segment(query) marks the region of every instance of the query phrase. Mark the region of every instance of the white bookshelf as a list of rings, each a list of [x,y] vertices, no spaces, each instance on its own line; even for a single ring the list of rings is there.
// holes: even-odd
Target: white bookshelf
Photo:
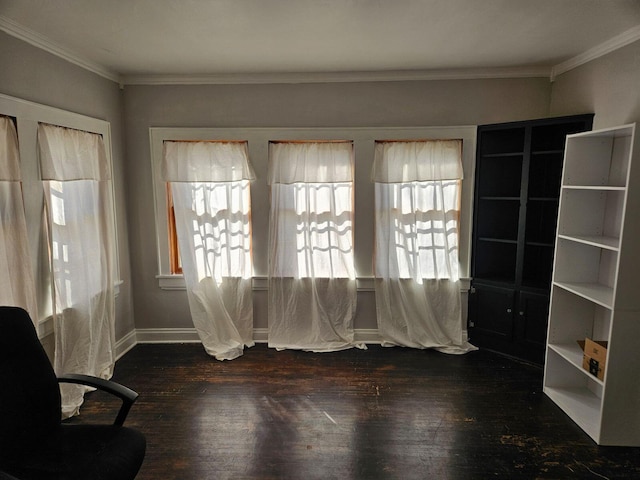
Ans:
[[[634,124],[577,134],[567,136],[558,219],[544,378],[544,392],[599,445],[640,446],[640,294],[636,287],[640,270],[640,174],[632,166],[633,154],[638,151]],[[576,341],[588,338],[609,341],[604,379],[600,380],[582,368],[583,351]]]

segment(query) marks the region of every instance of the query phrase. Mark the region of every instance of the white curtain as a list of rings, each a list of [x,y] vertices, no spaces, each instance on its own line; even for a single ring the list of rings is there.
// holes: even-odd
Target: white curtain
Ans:
[[[351,142],[322,143],[307,142],[303,143],[271,143],[269,149],[268,182],[270,186],[269,273],[268,313],[269,333],[269,346],[278,349],[299,349],[318,352],[335,351],[358,346],[354,341],[353,321],[356,308],[356,286],[353,251],[353,147]]]
[[[115,243],[110,167],[102,137],[96,134],[40,123],[38,132],[41,168],[46,200],[54,290],[55,359],[54,366],[57,373],[77,373],[93,375],[103,378],[111,378],[115,361],[115,304],[114,291],[115,269]],[[65,384],[61,385],[63,417],[78,414],[86,388],[81,386]]]
[[[241,356],[245,347],[253,346],[253,319],[250,196],[250,181],[254,176],[248,158],[246,142],[184,142],[166,141],[164,145],[162,172],[163,179],[171,184],[179,248],[192,319],[206,352],[219,360],[230,360]]]
[[[27,232],[21,183],[19,152],[17,133],[12,119],[0,115],[0,270],[2,274],[0,278],[0,304],[21,307],[28,311],[33,321],[37,324],[38,314],[36,307],[36,295],[27,240]]]
[[[458,252],[460,182],[462,178],[461,152],[462,143],[458,139],[408,142],[376,142],[372,177],[375,187],[375,287],[378,328],[384,346],[396,345],[417,348],[433,348],[448,353],[463,353],[476,349],[462,338],[462,326]]]

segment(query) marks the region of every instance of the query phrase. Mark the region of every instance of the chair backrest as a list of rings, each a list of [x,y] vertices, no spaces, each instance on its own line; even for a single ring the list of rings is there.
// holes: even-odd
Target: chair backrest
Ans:
[[[0,307],[0,467],[15,456],[27,452],[32,448],[36,448],[49,433],[60,425],[61,415],[61,405],[60,392],[56,376],[49,360],[39,340],[30,316],[25,310],[15,307]]]

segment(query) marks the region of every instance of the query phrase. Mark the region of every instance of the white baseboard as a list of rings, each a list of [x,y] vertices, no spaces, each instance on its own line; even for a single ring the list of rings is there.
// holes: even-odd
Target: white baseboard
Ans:
[[[132,330],[122,338],[116,341],[115,349],[116,355],[116,360],[120,359],[123,356],[138,343],[136,330]],[[53,320],[50,318],[38,324],[38,335],[40,340],[43,345],[51,345],[51,349],[55,348],[53,345],[54,341]]]
[[[201,343],[195,328],[152,328],[150,329],[137,329],[125,338],[135,335],[136,343],[144,344],[163,343]],[[377,329],[354,329],[354,341],[368,344],[380,344],[381,342]],[[267,343],[268,339],[268,328],[255,328],[253,338],[256,343]],[[462,333],[463,339],[468,340],[468,335],[466,329]],[[127,347],[123,354],[136,344]],[[119,345],[124,339],[117,343]]]
[[[115,351],[116,349],[116,361],[122,357],[137,344],[137,334],[136,330],[133,330],[116,342]]]
[[[201,343],[195,328],[151,328],[149,329],[136,329],[131,331],[116,342],[116,360],[120,359],[129,351],[138,344],[181,343]],[[381,342],[377,329],[354,329],[354,340],[359,343],[372,344],[380,344]],[[268,328],[255,328],[253,338],[256,343],[268,343]],[[464,340],[468,340],[468,335],[465,329],[462,336]],[[52,332],[41,338],[42,341]]]
[[[152,343],[201,343],[195,328],[149,328],[147,329],[136,329],[137,343],[143,344]]]
[[[195,328],[151,328],[149,329],[135,329],[135,336],[138,343],[142,344],[165,343],[201,343]],[[355,341],[370,344],[377,344],[381,343],[377,329],[355,329],[354,333]],[[255,328],[253,338],[256,343],[267,343],[268,339],[268,328]]]
[[[359,343],[372,344],[380,344],[381,340],[378,334],[378,329],[354,329],[354,340]]]

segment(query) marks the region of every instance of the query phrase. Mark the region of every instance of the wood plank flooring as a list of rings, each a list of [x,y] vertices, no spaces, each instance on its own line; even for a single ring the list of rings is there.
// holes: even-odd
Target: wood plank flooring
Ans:
[[[237,360],[220,362],[208,357],[199,344],[168,345],[138,345],[117,362],[114,379],[141,393],[131,412],[125,425],[140,429],[147,436],[147,453],[138,480],[245,479],[601,479],[640,478],[640,448],[599,447],[542,394],[542,369],[480,350],[460,357],[430,351],[372,346],[368,349],[318,354],[295,351],[276,351],[259,344]],[[112,421],[117,405],[100,392],[88,394],[80,416],[71,422]]]

